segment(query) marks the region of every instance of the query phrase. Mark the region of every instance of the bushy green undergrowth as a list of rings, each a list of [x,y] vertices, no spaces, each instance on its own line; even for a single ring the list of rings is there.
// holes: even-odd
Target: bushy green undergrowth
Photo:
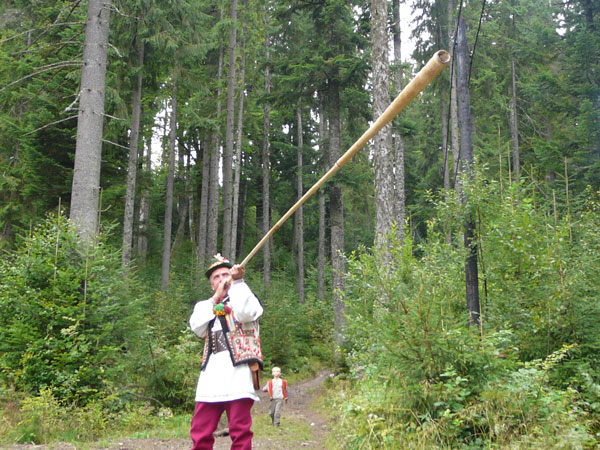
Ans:
[[[431,221],[427,241],[415,246],[409,239],[402,246],[392,238],[385,252],[364,251],[349,258],[346,338],[347,372],[332,379],[332,403],[340,415],[335,438],[347,448],[376,449],[417,448],[594,448],[600,441],[598,408],[600,371],[597,348],[600,337],[600,235],[596,224],[600,223],[597,194],[591,194],[578,214],[563,213],[554,205],[537,205],[526,185],[501,194],[498,184],[479,173],[468,191],[471,211],[478,220],[478,234],[482,327],[468,328],[464,282],[464,254],[461,239],[450,245],[446,241],[447,232],[458,229],[464,219],[457,204],[438,204],[440,221]]]
[[[141,334],[141,304],[144,299],[134,277],[123,275],[119,255],[103,244],[101,235],[97,244],[86,247],[81,244],[77,235],[63,216],[49,218],[33,230],[30,236],[24,238],[14,254],[0,262],[0,381],[4,387],[35,396],[47,388],[61,401],[82,405],[106,395],[132,370],[128,356],[137,345]]]
[[[159,291],[146,266],[141,278],[135,270],[124,271],[121,266],[120,254],[105,243],[108,233],[100,234],[98,244],[85,248],[65,217],[50,217],[21,239],[16,251],[0,263],[0,415],[5,418],[0,424],[0,443],[65,441],[80,442],[101,439],[118,430],[126,434],[163,425],[164,416],[174,414],[189,417],[193,411],[195,387],[199,373],[203,342],[190,331],[188,321],[195,303],[210,296],[210,286],[203,277],[198,278],[192,265],[174,264],[169,291]],[[279,364],[288,377],[306,376],[318,369],[321,361],[330,361],[332,352],[330,337],[332,318],[327,304],[316,300],[308,293],[306,303],[298,305],[293,284],[276,272],[269,294],[263,290],[261,274],[248,269],[246,279],[264,303],[265,312],[260,324],[266,369]],[[178,254],[178,261],[186,256]]]
[[[148,433],[152,430],[166,430],[177,427],[177,437],[186,437],[189,425],[189,417],[176,419],[169,408],[154,407],[149,403],[126,403],[121,410],[114,410],[115,399],[111,397],[94,399],[84,406],[70,405],[56,398],[50,388],[43,389],[38,395],[23,399],[18,410],[8,411],[6,403],[3,409],[4,420],[0,428],[0,444],[25,443],[77,442],[81,443],[132,435],[142,432]]]

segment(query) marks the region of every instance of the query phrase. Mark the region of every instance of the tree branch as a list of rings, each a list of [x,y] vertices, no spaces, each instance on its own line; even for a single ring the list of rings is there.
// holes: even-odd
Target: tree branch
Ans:
[[[34,130],[28,132],[24,134],[26,136],[34,133],[50,126],[78,117],[78,115],[73,115],[66,118],[49,123],[38,128]]]
[[[42,30],[47,31],[49,28],[58,26],[77,25],[83,25],[86,23],[84,22],[65,22],[63,23],[51,24],[44,27],[33,28],[22,32],[7,38],[0,40],[0,44],[6,42],[33,31]]]
[[[102,139],[102,142],[108,143],[124,149],[129,150],[130,150],[130,148],[114,142],[104,139]]]
[[[34,48],[29,47],[28,49],[12,53],[10,56],[17,56],[27,54],[31,52],[44,50],[45,49],[54,47],[59,46],[64,47],[65,45],[72,44],[76,44],[80,45],[83,43],[76,41],[67,41],[63,42],[59,42],[52,44],[45,45],[40,47]]]
[[[81,66],[83,63],[72,60],[63,62],[50,64],[46,66],[41,66],[38,71],[27,75],[17,80],[16,80],[1,88],[0,89],[0,93],[12,86],[20,82],[32,77],[40,74],[46,72],[56,69],[67,67]]]

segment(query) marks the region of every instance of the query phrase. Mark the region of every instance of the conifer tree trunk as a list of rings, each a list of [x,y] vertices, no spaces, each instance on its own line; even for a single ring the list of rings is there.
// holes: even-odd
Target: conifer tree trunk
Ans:
[[[387,124],[373,139],[374,166],[375,172],[375,240],[377,245],[385,245],[386,237],[392,229],[394,219],[393,214],[395,202],[394,188],[393,159],[391,136],[391,124]],[[387,0],[370,0],[371,20],[373,95],[373,121],[378,119],[390,103],[387,19]]]
[[[179,146],[178,151],[178,176],[176,177],[177,185],[184,184],[184,192],[180,193],[177,203],[178,226],[172,247],[173,251],[179,248],[184,239],[185,231],[185,227],[189,211],[188,210],[189,201],[188,194],[188,179],[186,171],[184,155],[182,146]]]
[[[404,140],[399,129],[397,129],[394,135],[394,158],[395,180],[395,203],[394,214],[397,225],[397,236],[401,243],[404,241],[404,237],[406,217],[405,171],[404,162],[405,149]],[[395,85],[395,97],[403,90],[403,75],[401,55],[401,40],[400,11],[399,0],[393,0],[393,20],[394,24],[393,31],[394,55],[394,60],[396,67],[394,75]]]
[[[187,165],[185,169],[185,195],[187,202],[188,222],[187,220],[188,225],[189,235],[190,242],[193,248],[195,241],[196,236],[195,231],[195,199],[193,190],[192,185],[192,176],[191,172],[192,166],[191,159],[192,161],[191,153],[189,147],[186,150],[187,161]]]
[[[177,98],[178,92],[177,69],[175,69],[174,79],[173,77],[172,95],[169,142],[168,148],[169,154],[168,159],[168,163],[164,223],[162,255],[161,288],[165,292],[168,288],[170,277],[171,241],[172,220],[173,212],[174,171],[176,144],[177,122],[177,108],[178,110]]]
[[[223,164],[223,243],[222,248],[223,252],[228,258],[232,257],[231,241],[232,227],[232,196],[233,178],[232,173],[233,155],[234,133],[235,97],[236,63],[237,33],[237,0],[231,0],[231,25],[229,39],[229,61],[227,81],[226,124],[226,143],[224,151]]]
[[[326,252],[325,233],[325,217],[326,213],[325,202],[325,190],[320,188],[319,193],[319,217],[318,240],[318,266],[317,275],[318,297],[320,301],[325,301],[325,256]],[[328,143],[325,110],[324,92],[319,92],[319,108],[320,112],[319,123],[319,149],[324,153]]]
[[[202,274],[205,265],[207,261],[207,245],[208,201],[210,170],[210,151],[209,146],[210,138],[205,136],[201,144],[202,164],[202,172],[200,196],[200,204],[197,228],[198,232],[197,237],[197,274]]]
[[[511,138],[513,171],[514,181],[518,184],[520,177],[520,165],[519,142],[518,135],[519,131],[517,109],[516,75],[515,72],[515,60],[513,55],[511,62],[511,97],[509,109],[510,109],[510,128]]]
[[[218,237],[219,192],[219,187],[218,180],[219,172],[220,147],[221,141],[219,135],[218,129],[213,132],[213,141],[211,146],[209,191],[208,206],[207,249],[207,257],[211,257],[217,253]],[[220,119],[222,107],[221,102],[221,92],[220,83],[222,78],[223,66],[223,45],[220,45],[219,51],[217,81],[218,88],[217,93],[216,117],[218,121]],[[223,20],[223,11],[221,8],[220,15],[220,20]],[[228,255],[223,256],[228,257]]]
[[[248,185],[248,180],[245,178],[241,184],[241,197],[239,218],[241,219],[242,227],[241,225],[239,236],[239,242],[238,246],[240,254],[243,251],[246,237],[246,229],[245,222],[247,207]]]
[[[320,301],[325,301],[325,255],[326,251],[325,234],[325,218],[326,214],[325,195],[325,190],[320,189],[318,195],[319,218],[318,227],[318,253],[317,288],[317,296]]]
[[[135,47],[138,59],[137,61],[138,71],[135,90],[133,94],[132,117],[131,124],[128,167],[124,213],[123,235],[122,248],[122,266],[125,267],[130,263],[133,238],[133,226],[136,185],[138,147],[141,111],[142,82],[142,73],[141,69],[143,65],[144,55],[144,43],[138,34]]]
[[[344,343],[342,328],[345,322],[344,314],[345,308],[341,293],[345,287],[344,275],[345,271],[345,265],[343,256],[344,244],[343,188],[339,182],[333,181],[330,190],[330,232],[332,275],[332,284],[334,315],[335,341],[339,347]],[[341,155],[341,118],[339,85],[337,81],[330,79],[328,100],[329,104],[329,166],[332,167]]]
[[[140,203],[138,221],[137,256],[141,261],[145,261],[148,247],[148,240],[149,218],[151,205],[150,204],[150,189],[148,185],[145,185],[142,192]],[[151,171],[151,144],[149,138],[145,146],[147,150],[146,152],[145,169],[146,174],[150,177]]]
[[[265,236],[270,229],[270,140],[269,136],[270,126],[270,106],[268,101],[265,101],[263,112],[263,134],[262,157],[262,189],[263,193],[262,210],[262,232]],[[270,242],[267,241],[263,247],[263,276],[265,293],[268,292],[271,280],[270,267]],[[264,74],[265,80],[265,92],[268,96],[271,91],[271,84],[269,64],[270,51],[269,38],[268,33],[265,39],[265,70]],[[266,18],[267,24],[270,19]]]
[[[468,178],[472,179],[473,152],[469,86],[468,81],[469,77],[468,66],[466,32],[466,21],[461,17],[459,24],[457,42],[457,70],[458,86],[459,122],[461,134],[461,170],[466,171]],[[471,214],[467,213],[467,217],[465,222],[464,243],[467,254],[465,265],[466,296],[469,319],[469,326],[478,325],[480,320],[480,309],[478,285],[477,244],[475,233],[475,222]],[[464,207],[468,207],[468,200],[463,192],[462,200]]]
[[[443,180],[444,194],[446,201],[449,201],[450,195],[450,168],[451,160],[450,156],[449,123],[449,116],[448,107],[450,102],[448,98],[448,86],[441,82],[439,86],[440,94],[440,103],[441,139],[441,143],[443,163]],[[438,33],[437,38],[437,44],[438,48],[444,48],[443,32],[440,17],[437,28]],[[452,12],[449,5],[446,12],[448,23],[446,31],[446,37],[451,35],[450,27]],[[452,243],[452,232],[450,228],[447,228],[446,235],[446,243]],[[449,223],[449,216],[447,213],[447,223]]]
[[[299,302],[303,304],[305,295],[304,290],[304,245],[303,230],[304,226],[303,221],[303,209],[301,205],[295,213],[295,241],[297,245],[296,266],[296,287],[299,297]],[[297,200],[300,200],[303,195],[303,137],[302,114],[302,103],[300,98],[296,108],[297,124],[297,139],[298,143],[297,150],[297,167],[296,178]]]
[[[446,99],[447,99],[447,86],[443,83],[439,84],[440,107],[441,137],[442,158],[443,158],[443,182],[446,199],[448,195],[450,187],[450,181],[449,158],[447,145],[448,141],[448,115]],[[444,48],[442,35],[443,35],[441,20],[437,19],[437,29],[436,44],[437,48]]]
[[[456,60],[453,31],[456,23],[453,17],[454,5],[454,0],[448,0],[448,23],[451,24],[448,28],[449,42],[449,50],[451,58],[451,64],[454,66],[454,70],[450,69],[451,78],[450,85],[450,132],[452,147],[452,154],[453,168],[452,173],[454,177],[454,189],[458,194],[460,191],[459,178],[457,175],[459,171],[459,162],[460,158],[459,151],[459,138],[458,115],[457,90]]]
[[[233,192],[232,219],[231,234],[231,259],[236,261],[237,253],[238,219],[239,201],[240,181],[242,162],[243,124],[243,120],[245,89],[245,69],[246,61],[245,46],[247,30],[247,23],[246,14],[243,17],[243,29],[241,45],[241,53],[242,57],[240,65],[240,73],[239,77],[240,81],[237,131],[235,167],[234,177]],[[246,12],[247,6],[247,0],[243,0],[242,5],[242,10]]]
[[[98,227],[98,218],[104,107],[110,8],[110,0],[88,0],[88,4],[84,44],[76,144],[70,211],[70,218],[75,224],[79,233],[84,240],[90,240],[95,237]]]

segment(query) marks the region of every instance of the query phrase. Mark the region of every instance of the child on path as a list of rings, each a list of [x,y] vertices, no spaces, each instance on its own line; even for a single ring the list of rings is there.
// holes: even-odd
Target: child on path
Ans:
[[[278,367],[273,367],[272,371],[273,379],[269,380],[263,389],[264,392],[268,392],[271,400],[270,404],[269,413],[274,426],[279,426],[283,404],[283,402],[287,403],[288,398],[287,395],[287,380],[280,378],[281,374],[281,369]]]

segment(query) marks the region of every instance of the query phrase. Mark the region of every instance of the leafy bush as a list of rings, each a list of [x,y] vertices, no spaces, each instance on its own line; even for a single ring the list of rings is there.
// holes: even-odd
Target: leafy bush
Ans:
[[[390,235],[385,251],[363,251],[348,258],[346,347],[347,375],[338,377],[333,403],[341,413],[337,439],[342,439],[352,448],[479,448],[485,446],[524,448],[559,448],[567,440],[569,448],[585,448],[596,444],[600,368],[597,349],[600,336],[600,279],[598,217],[596,194],[581,213],[560,215],[555,207],[550,215],[528,195],[530,187],[512,188],[504,192],[480,171],[467,189],[469,210],[477,219],[483,327],[468,328],[464,286],[464,251],[459,233],[465,214],[456,198],[437,205],[438,218],[429,222],[428,239],[415,248],[409,238],[402,246]],[[451,230],[457,230],[456,247],[445,240]]]
[[[299,304],[295,291],[295,286],[283,277],[274,277],[270,290],[270,295],[265,295],[261,282],[248,281],[263,303],[264,313],[260,320],[261,332],[261,342],[266,366],[276,365],[282,367],[286,373],[309,373],[315,360],[331,362],[332,353],[331,340],[333,325],[333,315],[331,306],[314,298],[309,293],[303,304]]]
[[[126,403],[119,411],[112,411],[116,400],[109,395],[103,398],[97,398],[83,406],[68,404],[57,399],[50,388],[43,388],[38,395],[25,398],[22,402],[17,422],[11,423],[3,435],[0,444],[13,442],[46,444],[59,441],[74,442],[89,442],[115,435],[117,433],[130,433],[150,429],[154,426],[167,423],[174,416],[169,409],[163,408],[158,411],[147,403]]]
[[[177,410],[193,411],[196,384],[200,370],[203,345],[203,340],[199,339],[188,329],[183,328],[175,335],[178,339],[174,344],[148,329],[147,342],[139,355],[138,371],[135,377],[135,383],[139,388],[143,396],[155,404]]]

